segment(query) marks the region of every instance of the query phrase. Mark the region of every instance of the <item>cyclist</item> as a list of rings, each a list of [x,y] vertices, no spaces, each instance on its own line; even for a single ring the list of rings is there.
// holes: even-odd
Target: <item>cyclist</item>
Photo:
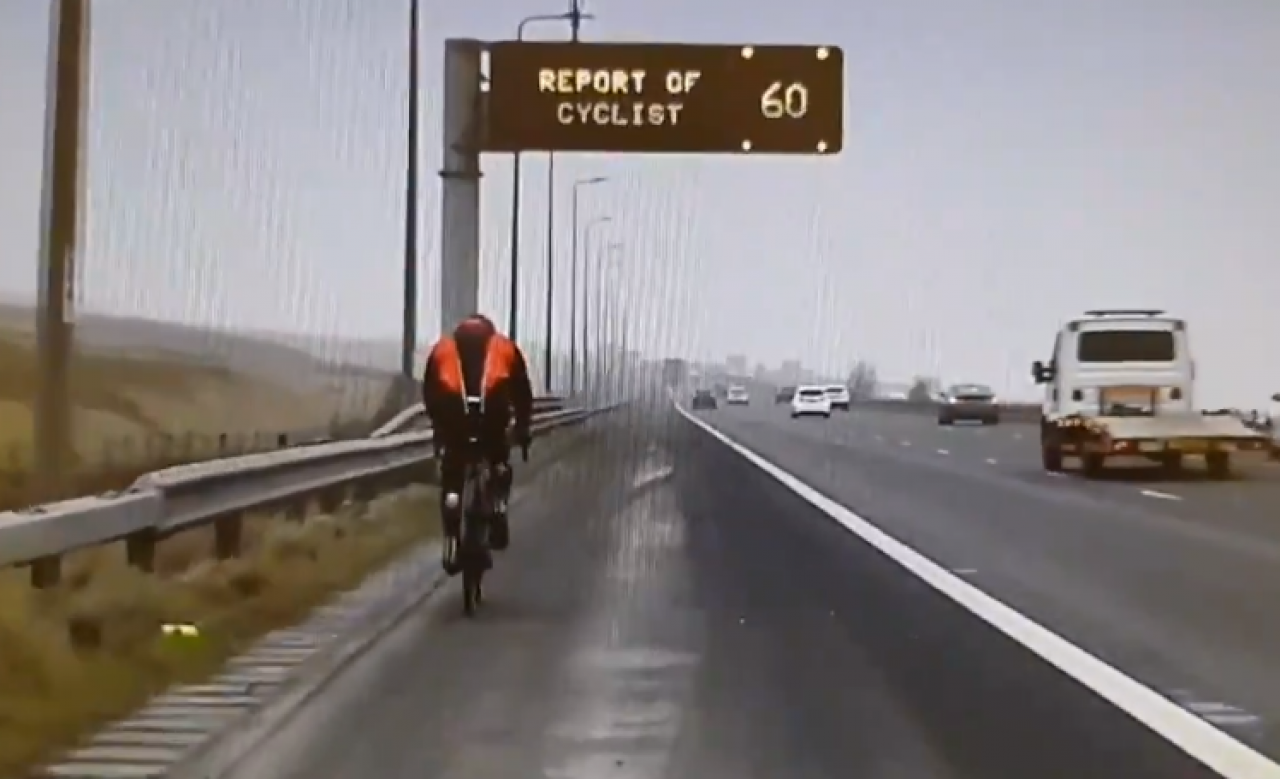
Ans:
[[[441,510],[445,534],[441,564],[450,576],[458,573],[457,556],[462,515],[461,496],[466,469],[465,454],[469,431],[474,430],[479,433],[480,453],[489,461],[494,479],[493,510],[489,531],[489,548],[502,551],[510,545],[507,506],[512,480],[507,432],[513,420],[517,445],[528,447],[534,398],[525,358],[517,344],[498,332],[490,319],[478,313],[461,320],[451,335],[442,336],[429,353],[423,377],[423,399],[438,447],[443,447],[441,470]],[[478,408],[468,400],[479,399]]]

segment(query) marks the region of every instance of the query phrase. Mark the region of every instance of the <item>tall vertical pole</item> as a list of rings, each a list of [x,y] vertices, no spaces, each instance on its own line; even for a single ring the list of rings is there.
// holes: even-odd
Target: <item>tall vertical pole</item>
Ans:
[[[518,321],[519,246],[520,240],[521,182],[521,164],[522,156],[520,151],[514,151],[513,158],[512,193],[510,237],[510,297],[508,331],[509,336],[513,341],[517,339]],[[526,25],[536,19],[531,17],[523,20],[517,25],[517,41],[523,41]]]
[[[482,42],[472,39],[449,39],[445,41],[443,167],[440,173],[443,182],[442,205],[441,332],[450,332],[454,323],[478,309],[480,218],[480,147],[478,134],[480,130],[480,71]]]
[[[571,311],[570,334],[570,395],[576,394],[576,373],[577,369],[576,348],[575,318],[577,301],[577,257],[578,235],[578,187],[576,182],[572,194],[572,211],[571,226],[572,230],[571,247]],[[571,30],[571,42],[579,42],[582,17],[579,0],[570,0],[569,18]]]
[[[409,0],[410,10],[409,33],[409,53],[407,154],[405,176],[405,215],[403,257],[403,305],[401,371],[406,388],[412,387],[415,380],[415,359],[417,328],[418,290],[418,228],[419,172],[420,155],[419,150],[419,56],[420,0]]]
[[[511,215],[510,278],[509,282],[510,294],[508,321],[508,335],[514,342],[518,337],[519,273],[520,215],[521,155],[518,151],[513,154],[513,177]]]
[[[553,313],[554,297],[553,293],[554,269],[555,156],[553,151],[548,156],[547,195],[548,204],[546,253],[547,259],[545,331],[545,364],[544,387],[546,395],[551,395],[553,384]]]
[[[589,393],[595,390],[594,383],[596,379],[591,362],[595,355],[595,350],[591,348],[589,327],[591,311],[592,251],[591,232],[591,224],[587,228],[587,232],[583,254],[583,274],[582,297],[583,313],[582,317],[583,385],[584,393]]]
[[[66,488],[72,449],[72,412],[70,392],[70,365],[73,351],[78,245],[84,216],[82,208],[86,170],[83,147],[87,121],[90,20],[88,0],[56,0],[51,10],[51,18],[45,126],[45,147],[42,182],[39,296],[36,324],[40,366],[35,405],[36,498],[42,502],[61,497]],[[56,578],[56,564],[52,565],[49,578]]]
[[[579,202],[578,193],[579,187],[575,181],[571,197],[571,257],[570,312],[570,349],[569,353],[570,371],[570,396],[575,395],[577,391],[577,323],[576,325],[578,294],[577,280],[578,272],[578,249],[579,239],[578,232]]]
[[[574,42],[580,42],[580,29],[583,16],[581,11],[580,0],[570,0],[570,5],[569,16],[571,28],[571,40]]]

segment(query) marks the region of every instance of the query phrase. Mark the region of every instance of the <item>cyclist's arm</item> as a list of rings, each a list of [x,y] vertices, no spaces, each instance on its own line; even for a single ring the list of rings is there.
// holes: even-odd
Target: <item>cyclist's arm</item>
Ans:
[[[511,400],[517,424],[527,429],[531,423],[534,396],[526,360],[519,346],[513,342],[513,362],[511,374]]]

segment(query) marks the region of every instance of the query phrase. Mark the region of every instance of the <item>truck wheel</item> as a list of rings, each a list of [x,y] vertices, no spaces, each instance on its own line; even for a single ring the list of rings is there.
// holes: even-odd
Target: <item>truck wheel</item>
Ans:
[[[1105,466],[1105,456],[1101,454],[1093,453],[1082,454],[1082,470],[1086,478],[1096,478],[1102,474]]]
[[[1184,463],[1182,453],[1167,453],[1161,459],[1160,464],[1166,475],[1173,476],[1179,475],[1182,472]]]
[[[1206,455],[1205,460],[1209,478],[1216,480],[1225,480],[1231,478],[1231,463],[1229,454],[1224,452],[1211,452]]]
[[[1063,457],[1062,450],[1058,447],[1046,444],[1042,444],[1041,448],[1042,458],[1042,464],[1045,471],[1053,473],[1060,473],[1064,470],[1063,465]]]

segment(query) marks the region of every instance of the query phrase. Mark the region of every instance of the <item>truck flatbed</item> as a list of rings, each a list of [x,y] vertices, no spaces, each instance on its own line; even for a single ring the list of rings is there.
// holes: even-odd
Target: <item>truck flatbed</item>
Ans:
[[[1180,414],[1176,415],[1140,416],[1101,416],[1088,418],[1112,439],[1174,440],[1179,439],[1240,439],[1260,442],[1264,437],[1235,417],[1227,416],[1210,416],[1199,414]]]
[[[1116,458],[1152,461],[1174,470],[1181,468],[1184,456],[1203,457],[1212,477],[1224,478],[1229,474],[1231,460],[1242,455],[1265,459],[1269,448],[1267,438],[1235,417],[1194,414],[1165,414],[1153,416],[1084,416],[1076,415],[1044,419],[1049,429],[1058,431],[1042,439],[1042,451],[1046,470],[1062,470],[1062,456],[1080,457],[1085,475],[1097,475],[1107,460]]]

